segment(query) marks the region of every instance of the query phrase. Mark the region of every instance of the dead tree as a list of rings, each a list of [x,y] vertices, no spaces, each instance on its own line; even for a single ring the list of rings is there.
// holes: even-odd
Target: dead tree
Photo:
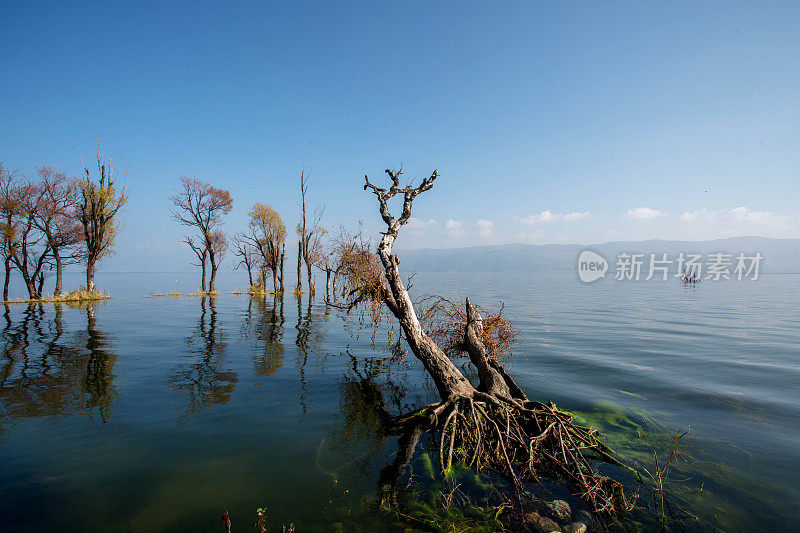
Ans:
[[[559,410],[551,403],[545,404],[529,400],[496,358],[491,358],[483,339],[483,317],[466,299],[464,333],[457,341],[459,351],[466,353],[478,372],[479,384],[474,386],[452,362],[443,349],[425,332],[399,271],[400,259],[391,251],[401,229],[410,219],[414,200],[421,194],[431,189],[438,175],[436,171],[417,186],[400,186],[401,171],[386,171],[392,183],[388,189],[377,187],[366,177],[364,188],[377,196],[381,218],[386,226],[378,245],[379,268],[347,269],[345,292],[349,299],[347,306],[350,310],[361,303],[383,304],[399,322],[403,337],[436,385],[441,401],[395,419],[397,431],[412,438],[420,424],[439,439],[439,456],[442,469],[449,467],[455,457],[463,457],[471,467],[491,469],[503,476],[519,490],[525,481],[536,481],[543,475],[561,481],[574,490],[592,510],[599,513],[622,512],[627,506],[620,484],[594,470],[592,457],[620,464],[593,431],[573,424],[569,414]],[[389,200],[398,195],[403,199],[402,213],[396,219],[389,210]]]
[[[305,198],[308,188],[308,178],[303,168],[300,177],[301,207],[301,218],[297,228],[298,238],[297,273],[297,283],[295,289],[295,293],[302,293],[302,271],[303,251],[306,233],[306,205]]]
[[[115,169],[112,157],[107,162],[102,159],[98,141],[97,164],[99,178],[93,182],[89,168],[84,165],[85,180],[78,181],[79,194],[76,206],[77,215],[84,232],[87,290],[94,291],[94,278],[98,262],[113,253],[113,246],[119,229],[118,216],[122,208],[128,202],[124,187],[118,189],[116,185],[118,169]]]
[[[234,250],[233,248],[233,255],[239,258],[239,261],[234,265],[234,269],[238,269],[240,267],[245,267],[248,275],[249,285],[254,286],[252,273],[253,269],[257,267],[254,247],[247,241],[246,235],[242,234],[238,234],[233,237]]]
[[[330,301],[332,293],[332,276],[335,270],[335,264],[332,256],[328,251],[322,251],[319,255],[317,262],[318,267],[326,273],[326,289],[325,298],[326,302]]]
[[[208,251],[204,244],[197,244],[192,237],[186,237],[181,241],[189,246],[192,251],[197,257],[199,262],[195,265],[201,267],[201,291],[206,292],[206,279],[207,263]]]
[[[308,189],[309,173],[301,172],[300,181],[301,203],[301,219],[298,225],[297,232],[299,236],[297,273],[298,279],[297,292],[302,292],[301,265],[305,262],[309,293],[313,294],[315,290],[313,279],[313,268],[317,263],[321,250],[322,242],[325,232],[321,224],[323,209],[316,207],[310,225],[308,222],[306,200]]]
[[[285,241],[281,244],[280,261],[280,265],[279,269],[280,275],[280,279],[279,290],[282,295],[285,289],[284,278],[285,248]]]
[[[295,288],[295,293],[299,294],[302,293],[302,239],[299,239],[298,242],[297,265],[297,282]]]

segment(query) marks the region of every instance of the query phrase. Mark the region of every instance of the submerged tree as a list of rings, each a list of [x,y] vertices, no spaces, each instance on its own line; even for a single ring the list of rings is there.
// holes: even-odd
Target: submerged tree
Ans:
[[[128,202],[124,187],[118,189],[116,185],[119,170],[114,167],[113,158],[109,157],[108,161],[102,160],[98,143],[97,161],[98,177],[96,181],[93,180],[89,168],[84,166],[85,179],[77,182],[78,192],[76,211],[84,233],[87,291],[94,291],[94,279],[98,262],[113,253],[113,247],[119,228],[118,216],[122,208]]]
[[[322,209],[315,210],[310,223],[307,219],[307,208],[306,201],[309,185],[309,174],[302,170],[300,178],[301,206],[301,219],[297,227],[297,232],[299,237],[298,246],[297,271],[297,292],[302,292],[302,264],[305,263],[309,293],[313,294],[315,290],[313,280],[313,267],[317,265],[322,251],[322,241],[325,231],[321,224]]]
[[[17,234],[17,218],[21,208],[15,177],[15,173],[7,170],[2,162],[0,162],[0,231],[2,235],[2,246],[1,251],[4,264],[4,275],[3,300],[8,301],[10,279],[13,262],[13,244],[16,240]]]
[[[284,289],[284,265],[286,230],[285,226],[278,212],[268,204],[256,203],[249,212],[249,233],[244,236],[257,251],[264,273],[268,270],[272,276],[274,293],[281,293]],[[264,276],[262,276],[262,290],[266,290]]]
[[[241,267],[245,268],[248,274],[249,285],[253,287],[253,269],[258,267],[257,261],[258,259],[256,250],[248,240],[246,235],[242,234],[238,234],[233,237],[233,255],[239,258],[238,262],[234,265],[234,269]]]
[[[5,265],[4,301],[8,299],[8,289],[12,266],[20,271],[31,299],[37,299],[42,297],[45,270],[55,268],[56,278],[55,296],[61,296],[64,264],[78,261],[80,252],[76,247],[83,239],[81,228],[76,216],[75,207],[78,196],[78,188],[74,180],[50,167],[36,168],[36,181],[22,180],[4,170],[0,164],[0,229],[2,233],[2,253]]]
[[[33,221],[36,226],[43,234],[49,246],[50,253],[55,264],[56,278],[54,296],[58,297],[62,294],[63,284],[63,269],[65,264],[73,263],[80,259],[81,255],[75,247],[84,239],[80,224],[75,216],[74,207],[78,201],[79,190],[76,182],[68,177],[64,173],[57,171],[51,167],[41,167],[36,170],[39,178],[37,185],[36,209],[33,214]]]
[[[36,184],[28,181],[13,188],[18,208],[16,213],[12,218],[11,226],[14,230],[14,234],[10,243],[11,260],[22,276],[30,299],[41,299],[44,281],[44,270],[52,250],[46,235],[39,231],[36,224],[41,208],[39,189]]]
[[[364,271],[365,262],[373,262],[377,268],[377,258],[371,252],[371,243],[364,236],[361,222],[356,231],[350,231],[341,224],[338,234],[328,243],[320,257],[318,264],[321,269],[326,272],[326,295],[329,302],[331,297],[336,297],[338,278],[345,269],[349,272],[350,279]],[[375,272],[380,272],[379,267]]]
[[[485,323],[480,313],[467,299],[464,306],[461,334],[456,336],[438,336],[448,344],[440,347],[424,328],[399,271],[400,259],[391,251],[400,231],[410,218],[414,200],[421,194],[431,189],[438,175],[436,171],[418,186],[400,186],[401,171],[386,171],[392,183],[388,189],[377,187],[366,177],[364,189],[376,194],[381,217],[386,226],[378,245],[377,254],[365,254],[363,247],[356,248],[341,273],[345,283],[343,293],[348,299],[347,308],[352,309],[361,304],[371,304],[374,318],[379,321],[381,307],[385,307],[399,322],[403,338],[432,379],[440,395],[440,402],[393,420],[395,431],[402,435],[394,471],[408,461],[423,429],[430,431],[438,437],[441,469],[447,469],[456,459],[478,468],[488,468],[502,475],[520,491],[524,481],[538,481],[540,476],[548,476],[561,481],[573,489],[592,510],[599,513],[622,512],[627,506],[621,484],[599,473],[591,462],[593,458],[619,464],[608,448],[599,441],[594,431],[573,424],[570,415],[557,409],[554,404],[531,401],[507,373],[497,357],[493,357],[484,340]],[[452,350],[465,353],[477,371],[479,385],[473,385],[445,353]],[[402,212],[397,218],[390,213],[389,200],[398,195],[403,199]]]
[[[210,261],[211,273],[208,288],[210,292],[215,292],[215,280],[218,268],[222,257],[227,248],[227,240],[219,228],[222,223],[222,216],[230,213],[233,207],[233,200],[229,191],[216,188],[205,182],[192,178],[182,177],[180,181],[181,186],[178,192],[170,198],[173,204],[171,212],[173,217],[182,224],[196,229],[200,235],[196,238],[188,237],[184,240],[197,256],[202,268],[201,290],[206,292],[206,263]]]

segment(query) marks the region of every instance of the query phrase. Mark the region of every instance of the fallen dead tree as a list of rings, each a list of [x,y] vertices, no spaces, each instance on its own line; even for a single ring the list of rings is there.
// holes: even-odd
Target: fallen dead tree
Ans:
[[[394,462],[381,473],[381,486],[384,497],[394,499],[397,478],[408,463],[423,432],[431,433],[438,444],[440,466],[444,470],[457,461],[482,469],[490,469],[501,475],[520,491],[526,482],[536,482],[543,476],[562,482],[581,498],[587,507],[599,515],[624,512],[629,506],[621,484],[597,471],[592,464],[597,460],[622,466],[593,430],[576,425],[569,414],[559,410],[554,404],[531,401],[504,369],[500,356],[513,340],[513,331],[492,315],[485,321],[478,309],[466,299],[463,312],[452,302],[441,298],[433,302],[425,321],[431,329],[426,331],[399,273],[400,259],[391,251],[400,230],[410,220],[414,199],[431,189],[437,177],[437,171],[417,186],[400,186],[401,171],[386,171],[392,183],[389,188],[377,187],[365,176],[365,188],[377,197],[381,217],[386,226],[374,255],[363,246],[353,253],[349,264],[341,271],[343,296],[348,310],[362,306],[377,323],[384,307],[399,323],[402,337],[433,380],[441,401],[392,419],[392,432],[400,435],[400,449]],[[448,356],[456,352],[465,353],[477,371],[479,382],[476,386],[468,380]],[[390,213],[389,200],[396,196],[403,198],[402,211],[397,218]]]

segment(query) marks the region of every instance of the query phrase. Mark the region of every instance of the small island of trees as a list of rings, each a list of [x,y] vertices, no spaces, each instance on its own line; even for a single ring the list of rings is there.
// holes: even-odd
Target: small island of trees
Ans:
[[[34,177],[27,177],[16,171],[11,171],[0,161],[0,230],[2,234],[2,256],[4,264],[3,300],[9,303],[9,286],[12,272],[16,271],[21,275],[28,293],[28,301],[88,301],[109,298],[106,293],[96,290],[94,280],[98,264],[113,252],[119,226],[121,210],[128,200],[124,188],[124,170],[121,185],[117,184],[120,171],[114,164],[113,157],[103,158],[98,145],[97,169],[94,173],[84,164],[84,178],[72,178],[50,166],[36,168]],[[65,265],[85,264],[86,286],[63,295],[63,273]],[[44,298],[45,270],[55,270],[55,285],[52,297]]]

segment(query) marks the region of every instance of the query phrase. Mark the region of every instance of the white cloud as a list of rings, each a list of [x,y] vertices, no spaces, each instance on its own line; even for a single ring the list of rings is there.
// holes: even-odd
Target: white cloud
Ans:
[[[642,220],[647,219],[651,219],[660,217],[665,215],[666,213],[646,207],[641,207],[637,208],[628,210],[625,215],[629,218]]]
[[[576,221],[581,219],[586,218],[589,216],[589,211],[585,211],[587,212],[577,212],[571,213],[564,215],[564,220],[568,222]]]
[[[523,224],[530,225],[534,225],[538,223],[543,223],[552,222],[559,219],[561,215],[553,213],[549,210],[546,210],[538,214],[533,214],[526,217],[519,219]]]
[[[409,218],[406,224],[409,228],[414,229],[425,229],[425,228],[436,224],[436,219],[430,219],[426,221],[422,220],[413,217]]]
[[[478,235],[480,236],[487,237],[491,236],[494,223],[493,221],[484,219],[479,219],[475,224],[478,230]]]
[[[728,211],[728,216],[735,221],[743,222],[760,223],[760,224],[773,222],[782,218],[773,212],[765,211],[754,211],[746,207],[737,207]]]
[[[445,228],[448,234],[453,237],[463,237],[465,234],[464,225],[462,222],[451,219],[448,219],[445,224]]]
[[[703,219],[712,219],[716,217],[715,213],[704,208],[704,209],[691,212],[685,212],[680,216],[680,220],[688,222],[692,222]]]

